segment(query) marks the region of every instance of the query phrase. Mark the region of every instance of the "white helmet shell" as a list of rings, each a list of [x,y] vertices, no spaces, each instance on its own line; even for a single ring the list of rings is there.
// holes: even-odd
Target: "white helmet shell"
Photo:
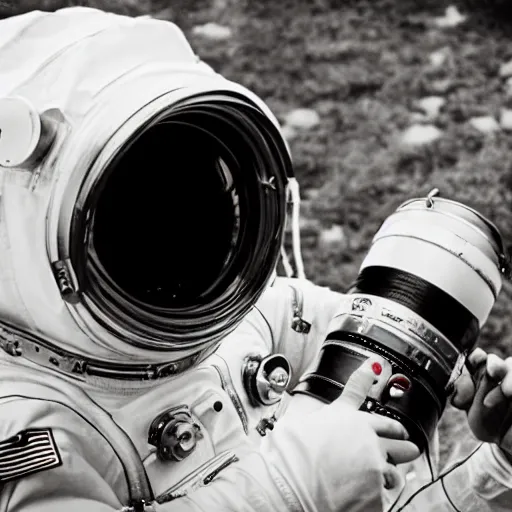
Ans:
[[[284,226],[287,178],[292,174],[286,143],[280,134],[277,121],[264,103],[247,89],[224,78],[198,59],[180,30],[173,23],[147,18],[131,18],[77,6],[52,13],[35,12],[0,21],[0,193],[2,197],[0,221],[0,318],[7,323],[75,354],[113,363],[173,361],[214,347],[224,335],[236,326],[265,289],[277,261]],[[84,290],[80,278],[83,273],[73,258],[72,244],[87,245],[88,228],[81,233],[85,239],[77,241],[73,226],[79,214],[92,215],[86,209],[88,195],[124,145],[144,127],[166,118],[175,106],[196,105],[200,98],[213,102],[224,100],[251,110],[264,126],[280,165],[258,177],[262,192],[276,194],[274,210],[270,213],[273,227],[265,235],[262,268],[249,270],[231,281],[229,299],[222,296],[213,301],[215,307],[227,303],[239,292],[241,307],[208,316],[208,304],[199,309],[204,315],[203,325],[177,321],[171,328],[150,334],[134,329],[118,317],[114,318]],[[251,272],[262,277],[249,291],[244,281]],[[127,321],[138,321],[135,314],[126,316]],[[14,138],[19,142],[14,147],[8,142]]]

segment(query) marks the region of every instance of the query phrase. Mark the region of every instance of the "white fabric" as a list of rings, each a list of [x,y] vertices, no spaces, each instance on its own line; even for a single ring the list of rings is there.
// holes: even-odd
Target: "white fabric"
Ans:
[[[428,218],[419,220],[405,219],[398,219],[391,223],[387,224],[385,229],[381,228],[375,237],[374,241],[387,237],[406,238],[411,238],[424,241],[452,254],[468,264],[474,270],[486,277],[492,285],[491,291],[497,295],[501,288],[502,282],[500,270],[494,261],[490,258],[476,246],[467,241],[457,233],[445,228],[443,225],[434,225]]]
[[[4,485],[0,494],[0,512],[114,512],[128,505],[127,475],[132,469],[123,468],[108,441],[108,429],[94,426],[98,415],[127,434],[144,465],[156,496],[178,486],[183,479],[190,476],[198,488],[185,497],[157,506],[155,510],[176,512],[227,511],[380,512],[383,503],[393,503],[401,488],[383,496],[375,440],[359,415],[340,414],[339,423],[319,428],[317,423],[278,407],[252,407],[242,383],[242,367],[247,356],[282,353],[290,360],[293,370],[292,386],[314,362],[330,321],[337,311],[342,296],[303,280],[277,280],[236,330],[225,338],[217,353],[184,375],[156,382],[98,381],[87,385],[0,352],[0,440],[4,440],[26,428],[52,428],[64,465]],[[174,61],[189,66],[197,60],[180,30],[170,23],[141,18],[131,19],[79,7],[50,14],[38,12],[0,22],[0,95],[17,94],[28,97],[39,110],[59,106],[74,129],[94,102],[94,98],[111,82],[149,61]],[[53,340],[108,359],[108,352],[71,327],[47,267],[43,273],[37,262],[44,260],[46,245],[40,236],[46,204],[39,204],[30,192],[31,172],[2,176],[2,216],[9,210],[10,219],[0,225],[0,306],[1,317],[14,316],[31,330],[54,334]],[[464,504],[464,512],[502,512],[512,510],[509,466],[498,464],[492,450],[484,458],[472,458],[446,480],[450,491]],[[148,440],[148,428],[155,418],[173,406],[188,404],[203,436],[192,455],[179,463],[160,462]],[[409,512],[447,512],[453,510],[437,484],[405,508]],[[197,470],[226,452],[233,452],[240,460],[221,471],[211,484],[202,487]],[[297,290],[303,301],[303,318],[313,325],[308,335],[297,333],[291,327],[294,293],[290,285]],[[413,465],[416,479],[408,478],[401,502],[425,481],[427,473],[424,458]],[[255,429],[260,420],[274,413],[280,415],[275,431],[262,438]],[[328,440],[336,439],[345,457],[334,461]],[[482,474],[493,487],[492,495],[481,492]],[[43,169],[41,181],[51,179],[50,169]],[[125,359],[141,357],[134,348]],[[312,424],[318,431],[300,430]],[[80,388],[89,398],[78,398]],[[218,402],[224,405],[218,412],[213,405]],[[6,194],[6,180],[12,195]]]
[[[400,503],[430,479],[425,458],[401,469],[407,486],[382,495],[371,435],[360,421],[343,414],[333,433],[327,429],[315,433],[314,442],[300,433],[308,411],[292,406],[294,398],[288,400],[289,407],[251,407],[242,383],[241,368],[246,357],[255,354],[284,353],[293,366],[295,382],[314,361],[330,320],[338,308],[343,296],[307,282],[279,278],[237,330],[225,339],[218,352],[195,369],[179,377],[154,383],[102,381],[93,386],[80,385],[90,397],[103,407],[131,438],[145,466],[156,495],[160,495],[224,451],[233,451],[240,460],[220,472],[217,478],[207,487],[200,487],[190,495],[159,506],[162,511],[280,511],[333,512],[386,511],[401,493]],[[68,394],[72,379],[38,371],[35,367],[1,353],[0,361],[0,411],[5,420],[0,426],[0,438],[5,438],[28,426],[55,426],[58,446],[65,453],[63,468],[37,474],[17,483],[6,485],[0,501],[0,511],[14,512],[88,510],[95,512],[119,510],[126,499],[126,484],[122,470],[109,449],[72,413],[50,402],[6,399],[9,394],[30,394],[29,379],[50,385],[56,378],[61,393]],[[483,458],[479,452],[444,480],[453,501],[463,505],[463,512],[512,511],[511,467],[486,448]],[[195,452],[181,463],[159,462],[147,440],[148,428],[153,419],[168,408],[182,403],[189,405],[204,434]],[[418,495],[404,510],[408,512],[447,512],[452,510],[439,482]],[[299,334],[291,329],[293,292],[291,284],[300,295],[304,306],[303,317],[313,325],[309,335]],[[272,414],[278,408],[280,412],[275,430],[263,438],[254,430],[259,420]],[[330,461],[326,439],[339,438],[340,433],[347,444],[342,446],[346,459]],[[228,392],[239,397],[243,412],[241,417],[233,405]],[[219,401],[223,403],[222,412],[216,412],[212,405]],[[492,494],[482,492],[482,486],[492,486]],[[248,428],[245,434],[242,417],[246,417]],[[99,447],[90,451],[89,445]]]
[[[493,294],[483,279],[470,267],[454,255],[436,246],[414,238],[396,237],[380,238],[373,243],[362,264],[361,269],[374,265],[392,267],[413,274],[436,286],[454,298],[475,315],[481,326],[486,321],[495,301]],[[480,293],[475,293],[476,289]]]
[[[129,361],[147,363],[177,360],[199,350],[185,347],[172,353],[154,350],[143,350],[118,339],[92,319],[81,305],[69,306],[62,301],[50,264],[65,256],[56,251],[62,241],[56,230],[65,223],[60,205],[68,201],[73,206],[71,183],[80,183],[83,174],[96,162],[111,156],[97,153],[114,140],[114,153],[125,141],[117,138],[128,120],[139,119],[140,123],[123,131],[127,139],[146,119],[141,119],[143,108],[154,105],[163,110],[179,98],[180,90],[230,90],[254,102],[277,126],[277,122],[263,101],[240,85],[229,81],[216,73],[196,56],[180,29],[170,22],[148,18],[130,18],[87,8],[61,9],[54,13],[36,12],[0,21],[0,130],[7,134],[9,127],[2,125],[1,102],[4,97],[17,96],[28,100],[40,114],[57,109],[60,113],[57,137],[49,153],[36,168],[0,169],[0,218],[0,316],[19,327],[28,329],[49,338],[64,348],[78,354],[114,362]]]

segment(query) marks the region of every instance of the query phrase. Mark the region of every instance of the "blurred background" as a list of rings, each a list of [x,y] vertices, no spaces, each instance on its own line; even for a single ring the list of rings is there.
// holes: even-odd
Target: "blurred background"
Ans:
[[[267,102],[282,123],[294,157],[296,173],[302,188],[302,237],[307,276],[315,282],[341,291],[353,281],[366,250],[384,218],[406,199],[424,195],[437,186],[443,196],[462,201],[482,212],[498,225],[512,250],[512,2],[504,1],[384,0],[105,0],[74,1],[52,0],[0,0],[0,19],[35,9],[52,10],[73,5],[85,5],[132,16],[149,15],[175,22],[183,29],[196,53],[220,73],[254,91]],[[506,284],[480,340],[481,346],[502,356],[512,355],[512,285]],[[450,408],[442,422],[443,443],[442,459],[460,448],[460,440],[467,436],[462,416]]]

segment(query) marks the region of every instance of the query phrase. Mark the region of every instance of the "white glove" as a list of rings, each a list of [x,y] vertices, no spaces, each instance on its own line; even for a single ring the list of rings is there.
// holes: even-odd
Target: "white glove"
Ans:
[[[381,370],[385,362],[375,356],[366,361],[350,377],[341,396],[331,404],[326,405],[313,398],[298,394],[291,398],[288,408],[280,418],[271,434],[266,441],[266,453],[283,480],[292,488],[305,512],[383,512],[383,491],[399,484],[401,478],[394,464],[412,461],[419,456],[419,450],[413,443],[404,440],[408,437],[403,426],[394,420],[359,410],[373,385],[379,378],[374,369]],[[386,374],[380,377],[387,379]]]
[[[496,444],[501,448],[505,457],[512,465],[512,356],[504,360],[494,354],[487,354],[482,349],[476,348],[468,358],[470,364],[475,367],[481,367],[480,378],[475,376],[478,380],[476,389],[468,372],[464,371],[460,378],[455,382],[455,392],[451,403],[459,409],[468,410],[468,422],[471,429],[476,438],[482,441]]]

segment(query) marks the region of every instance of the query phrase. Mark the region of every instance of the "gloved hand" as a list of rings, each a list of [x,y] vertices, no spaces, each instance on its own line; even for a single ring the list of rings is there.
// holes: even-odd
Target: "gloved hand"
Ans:
[[[467,411],[469,425],[473,433],[479,440],[497,444],[512,464],[512,356],[504,360],[493,354],[486,354],[482,349],[476,349],[468,358],[471,366],[485,370],[477,373],[476,379],[476,386],[468,372],[464,372],[456,382],[452,403],[455,407]]]
[[[326,405],[312,397],[299,394],[292,396],[287,410],[279,419],[273,432],[268,437],[268,452],[273,459],[282,476],[298,497],[305,511],[335,512],[340,511],[363,512],[382,511],[384,489],[399,485],[401,478],[394,464],[412,461],[419,456],[419,449],[407,440],[407,434],[403,426],[394,420],[359,410],[374,383],[378,381],[383,362],[377,357],[366,360],[350,377],[341,396],[330,404]]]

